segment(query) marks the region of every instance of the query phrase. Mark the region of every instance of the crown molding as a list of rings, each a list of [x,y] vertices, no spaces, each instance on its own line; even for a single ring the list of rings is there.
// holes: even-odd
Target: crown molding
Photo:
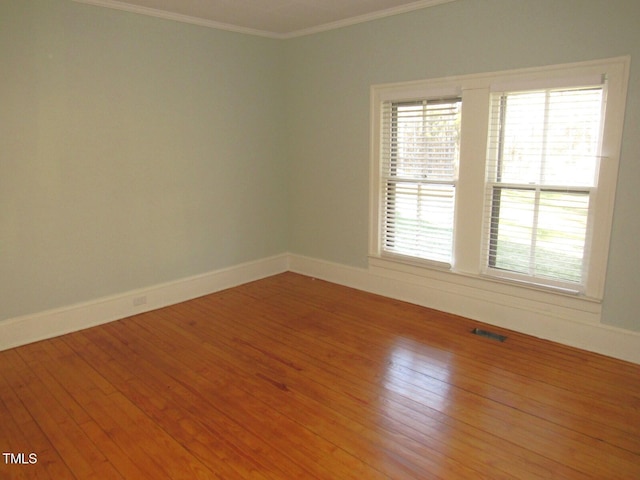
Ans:
[[[271,32],[248,28],[224,23],[163,10],[135,5],[120,1],[114,0],[71,0],[78,3],[113,9],[143,15],[200,26],[250,35],[272,38],[282,38],[282,35]]]
[[[404,5],[349,18],[317,26],[291,32],[283,34],[279,34],[277,38],[286,39],[299,37],[323,32],[350,26],[392,16],[439,5],[456,1],[457,0],[421,0]]]
[[[421,0],[404,5],[345,19],[317,26],[285,33],[280,33],[244,27],[206,19],[143,6],[133,5],[126,2],[115,0],[71,0],[78,3],[113,9],[174,21],[238,33],[276,39],[287,39],[310,35],[370,21],[452,2],[457,0]]]

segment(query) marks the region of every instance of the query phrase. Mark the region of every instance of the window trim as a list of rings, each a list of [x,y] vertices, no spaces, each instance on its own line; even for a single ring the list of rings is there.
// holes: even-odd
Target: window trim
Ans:
[[[371,269],[399,269],[415,275],[433,276],[430,271],[446,272],[447,281],[465,283],[470,277],[490,285],[506,284],[527,290],[537,290],[565,296],[569,294],[586,300],[600,302],[603,298],[623,127],[630,58],[627,56],[601,60],[497,72],[448,77],[390,84],[372,85],[370,93],[370,180],[369,263]],[[492,91],[573,86],[592,84],[605,74],[607,79],[607,92],[601,155],[606,159],[601,166],[593,213],[597,226],[592,237],[592,252],[586,286],[583,292],[574,292],[563,288],[525,283],[515,280],[493,277],[486,274],[482,260],[486,154],[489,117],[489,99]],[[396,258],[382,254],[380,229],[383,213],[380,193],[380,143],[381,127],[380,114],[383,101],[414,99],[421,96],[429,98],[462,95],[462,114],[459,174],[454,225],[454,252],[451,268],[407,257]]]

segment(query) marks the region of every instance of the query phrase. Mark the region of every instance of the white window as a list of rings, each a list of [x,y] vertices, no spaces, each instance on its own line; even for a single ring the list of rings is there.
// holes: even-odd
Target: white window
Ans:
[[[603,293],[628,74],[628,58],[603,61],[372,87],[372,164],[370,256],[376,261],[394,262],[497,281],[600,299]]]
[[[491,97],[487,168],[485,230],[485,267],[488,274],[577,289],[584,288],[588,267],[590,238],[591,234],[589,209],[597,188],[600,156],[603,97],[603,84],[588,87],[493,93]]]
[[[457,176],[459,152],[460,98],[445,99],[424,99],[383,102],[382,120],[381,173],[383,188],[382,197],[383,215],[381,248],[385,253],[424,259],[450,264],[452,255],[455,191]]]

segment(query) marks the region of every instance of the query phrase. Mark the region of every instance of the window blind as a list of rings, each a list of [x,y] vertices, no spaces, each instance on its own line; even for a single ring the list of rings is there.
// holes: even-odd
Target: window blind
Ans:
[[[486,185],[485,241],[486,273],[502,276],[511,276],[528,282],[556,286],[565,286],[579,291],[585,283],[590,244],[590,211],[596,187],[600,158],[602,113],[603,109],[603,85],[593,87],[554,89],[520,92],[495,92],[491,96]]]
[[[381,146],[381,176],[383,219],[381,233],[382,251],[391,254],[403,255],[450,264],[452,252],[455,199],[455,189],[458,171],[461,99],[457,97],[440,100],[423,100],[396,102],[388,101],[383,103],[382,109]]]

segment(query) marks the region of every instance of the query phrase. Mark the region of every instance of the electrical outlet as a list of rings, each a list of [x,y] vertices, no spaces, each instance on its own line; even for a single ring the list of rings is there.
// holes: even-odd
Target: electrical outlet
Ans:
[[[133,306],[138,306],[145,305],[147,302],[147,297],[145,296],[140,296],[138,297],[134,297],[133,300]]]

